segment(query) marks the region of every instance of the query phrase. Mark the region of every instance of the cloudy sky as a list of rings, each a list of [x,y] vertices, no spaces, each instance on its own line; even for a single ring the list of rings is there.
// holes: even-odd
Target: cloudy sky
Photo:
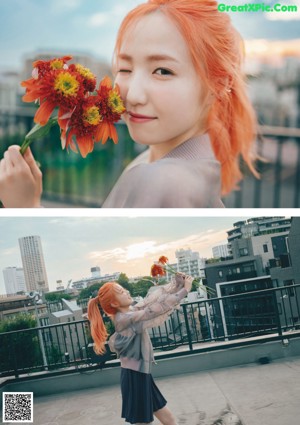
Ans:
[[[0,42],[1,62],[0,69],[20,69],[22,62],[22,58],[37,50],[62,50],[68,53],[83,52],[92,54],[97,58],[103,58],[110,62],[117,30],[120,23],[127,12],[143,0],[0,0]],[[230,13],[236,27],[246,39],[288,40],[300,38],[300,0],[282,0],[281,5],[297,5],[299,10],[297,13],[289,13],[279,12],[275,13],[253,12]],[[242,0],[223,0],[218,2],[228,5],[237,5],[247,3]],[[279,2],[274,0],[266,0],[261,3],[272,5]]]
[[[212,257],[212,247],[226,242],[226,231],[232,228],[233,223],[247,218],[235,217],[212,218],[202,217],[71,217],[0,217],[0,294],[4,294],[5,290],[2,270],[7,267],[14,266],[22,266],[18,238],[38,234],[41,238],[50,289],[55,290],[57,280],[61,279],[65,285],[70,278],[74,280],[90,276],[90,268],[94,266],[100,266],[102,274],[117,272],[124,272],[130,277],[139,275],[148,274],[153,261],[157,260],[160,255],[167,255],[171,262],[175,262],[175,250],[183,248],[189,248],[200,253],[200,257]]]

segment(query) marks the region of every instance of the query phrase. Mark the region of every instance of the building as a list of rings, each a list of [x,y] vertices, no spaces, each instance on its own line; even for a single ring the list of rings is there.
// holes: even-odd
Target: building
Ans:
[[[19,243],[21,254],[25,278],[26,286],[28,291],[37,291],[48,292],[49,290],[48,281],[44,259],[41,242],[41,238],[38,236],[28,236],[26,237],[19,238]]]
[[[26,291],[26,287],[24,273],[23,268],[17,267],[8,267],[3,270],[3,272],[4,282],[7,296],[8,295],[13,295],[19,293],[25,292]]]
[[[287,245],[287,237],[288,237],[291,225],[291,219],[283,217],[258,217],[234,223],[234,228],[228,231],[228,242],[229,252],[234,259],[245,258],[248,256],[260,256],[262,259],[264,269],[268,272],[267,268],[270,266],[270,260],[279,259],[281,255],[286,255],[288,250]]]
[[[177,272],[181,272],[190,275],[194,277],[198,277],[202,278],[205,276],[203,271],[205,264],[205,259],[201,258],[198,252],[194,252],[190,249],[181,249],[174,252],[177,259],[177,263],[171,264],[170,265],[173,270]],[[167,279],[171,279],[171,274],[167,272]]]
[[[101,272],[100,267],[96,266],[98,267],[92,267],[90,271],[91,271],[91,276],[89,277],[85,277],[76,281],[75,280],[72,284],[72,288],[77,289],[77,290],[84,289],[94,284],[95,284],[103,282],[114,281],[118,280],[119,276],[120,276],[120,272],[116,272],[111,274],[106,274],[102,276],[101,277]]]
[[[228,257],[230,254],[228,247],[228,244],[222,244],[224,245],[219,245],[212,248],[213,256],[215,258]]]
[[[300,287],[294,286],[300,284],[300,217],[293,217],[292,220],[290,233],[288,237],[288,254],[275,263],[273,267],[270,268],[270,273],[273,284],[274,287],[283,288],[283,289],[276,292],[277,298],[278,312],[281,324],[282,327],[287,329],[300,328],[300,314],[297,300],[300,298]]]
[[[0,320],[10,319],[16,317],[20,314],[30,314],[34,316],[36,315],[35,305],[32,299],[26,295],[15,295],[13,296],[9,296],[0,299]],[[41,322],[43,322],[43,326],[48,324],[47,319],[45,322],[44,318],[47,316],[47,305],[44,303],[40,304],[37,304],[37,308],[39,317]],[[43,320],[41,321],[42,316]]]
[[[222,261],[221,260],[216,262],[214,261],[207,260],[205,266],[205,273],[207,281],[207,285],[211,288],[216,291],[216,284],[225,282],[229,282],[257,277],[265,274],[261,257],[258,255],[255,256],[251,255],[247,255],[247,256],[235,259],[229,259]]]
[[[271,329],[276,329],[277,325],[276,316],[276,309],[274,303],[274,294],[271,292],[255,292],[273,287],[271,277],[269,275],[252,278],[219,283],[216,286],[216,297],[223,297],[218,304],[213,305],[214,310],[213,319],[215,322],[216,335],[224,334],[225,338],[234,338],[242,336],[250,336],[260,331],[264,332],[266,328]]]
[[[247,238],[251,237],[264,235],[272,233],[273,234],[278,233],[289,232],[291,225],[291,219],[284,217],[256,217],[234,223],[233,228],[227,232],[228,236],[228,240],[229,246],[233,240],[238,239]]]
[[[288,329],[300,322],[296,301],[298,288],[291,288],[296,283],[300,283],[300,258],[299,254],[300,242],[300,218],[287,219],[282,217],[261,217],[240,222],[234,224],[234,229],[228,232],[231,248],[232,258],[222,261],[208,260],[205,269],[208,286],[216,289],[216,296],[223,298],[218,305],[214,305],[214,319],[221,336],[223,331],[227,337],[233,338],[242,335],[250,335],[258,330],[263,332],[267,329],[271,332],[278,327],[278,317],[281,322],[282,327]],[[283,287],[283,291],[267,291],[262,294],[255,291]]]
[[[68,362],[76,359],[82,357],[83,351],[87,346],[87,339],[84,325],[78,326],[74,323],[83,319],[83,312],[81,307],[77,305],[76,301],[69,301],[62,298],[62,309],[59,311],[53,312],[49,314],[49,325],[55,325],[62,324],[62,326],[58,326],[53,328],[49,328],[45,334],[46,343],[48,347],[51,347],[51,350],[56,350],[56,354],[60,359],[64,358]],[[60,347],[64,347],[65,352],[60,352]]]
[[[92,277],[101,277],[101,272],[100,267],[96,266],[97,267],[92,267],[91,270]]]

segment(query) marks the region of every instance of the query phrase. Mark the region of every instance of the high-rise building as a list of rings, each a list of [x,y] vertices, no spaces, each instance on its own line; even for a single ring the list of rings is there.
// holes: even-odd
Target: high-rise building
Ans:
[[[39,291],[48,292],[49,290],[48,282],[45,264],[42,249],[41,240],[39,236],[28,236],[26,237],[19,238],[19,243],[21,254],[25,278],[26,286],[28,291]]]
[[[7,295],[11,295],[16,294],[20,292],[25,292],[26,290],[25,280],[23,268],[17,267],[8,267],[4,269],[3,268],[3,273],[4,281],[6,292]]]
[[[190,249],[179,249],[174,253],[177,259],[177,263],[171,264],[170,265],[173,270],[184,273],[190,275],[194,277],[198,277],[202,278],[206,276],[205,275],[203,270],[205,266],[205,259],[201,258],[198,252],[195,252]],[[171,277],[167,271],[167,279],[170,279]]]
[[[213,256],[215,258],[228,257],[230,254],[228,248],[228,244],[222,244],[224,245],[219,245],[212,248]]]

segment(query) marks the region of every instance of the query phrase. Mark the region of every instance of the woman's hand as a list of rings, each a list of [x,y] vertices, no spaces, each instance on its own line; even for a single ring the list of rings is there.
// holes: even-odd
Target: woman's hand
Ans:
[[[187,291],[188,292],[190,292],[192,288],[192,283],[194,280],[194,278],[192,276],[188,275],[185,276],[184,287]]]
[[[20,153],[20,146],[13,145],[9,147],[7,151],[4,153],[4,157],[0,162],[0,198],[5,208],[29,208],[40,207],[40,200],[42,192],[42,174],[29,148],[25,152],[23,157]]]
[[[193,277],[180,272],[177,272],[175,276],[176,283],[181,287],[183,287],[188,291],[186,292],[190,292],[192,287],[192,283],[194,279]]]

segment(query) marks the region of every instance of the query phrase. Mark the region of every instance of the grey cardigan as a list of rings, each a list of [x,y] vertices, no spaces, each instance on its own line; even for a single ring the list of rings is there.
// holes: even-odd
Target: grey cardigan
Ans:
[[[220,198],[220,188],[221,184],[220,173],[220,164],[214,157],[208,133],[188,140],[174,149],[162,158],[153,162],[149,163],[149,150],[145,151],[129,164],[122,174],[106,200],[102,206],[104,208],[224,208]]]
[[[121,367],[145,373],[151,373],[152,365],[154,361],[153,350],[152,344],[147,329],[162,325],[180,302],[187,294],[186,290],[183,286],[184,282],[181,276],[177,275],[173,281],[167,285],[157,287],[155,291],[150,291],[144,300],[131,308],[131,311],[125,313],[119,312],[114,316],[115,333],[109,338],[109,344],[111,351],[116,352],[121,361]]]

